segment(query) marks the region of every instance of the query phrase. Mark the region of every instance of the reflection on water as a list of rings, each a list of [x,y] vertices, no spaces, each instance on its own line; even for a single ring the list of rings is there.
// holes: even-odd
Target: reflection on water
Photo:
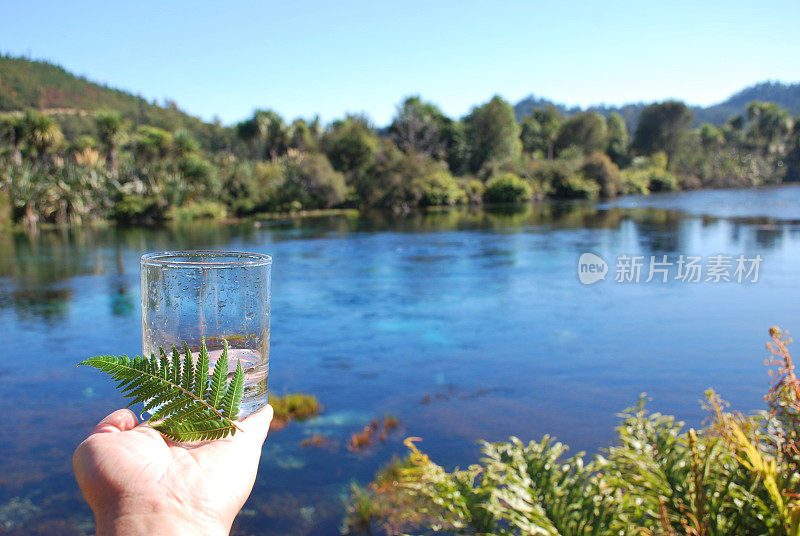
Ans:
[[[743,411],[758,408],[768,380],[761,367],[767,326],[777,324],[793,329],[800,310],[796,285],[800,255],[800,189],[788,187],[766,191],[708,192],[624,199],[612,205],[549,203],[495,210],[444,210],[398,216],[389,213],[269,220],[232,225],[200,224],[151,230],[104,227],[25,234],[0,233],[0,318],[6,359],[0,361],[0,399],[15,403],[0,430],[0,526],[12,534],[92,532],[91,517],[71,477],[71,450],[101,417],[123,404],[104,376],[73,367],[82,357],[107,352],[136,354],[140,347],[138,256],[145,251],[176,249],[228,249],[266,252],[274,256],[271,391],[305,391],[318,395],[326,410],[319,418],[271,433],[254,493],[235,526],[235,533],[286,534],[335,534],[343,513],[341,498],[352,479],[366,481],[392,453],[404,451],[398,436],[358,456],[343,449],[301,448],[300,441],[312,434],[325,434],[340,446],[372,417],[397,413],[405,434],[423,436],[425,451],[448,466],[469,464],[478,455],[475,439],[499,440],[513,434],[532,439],[549,432],[579,449],[597,450],[609,440],[617,411],[634,402],[639,393],[647,390],[659,411],[674,412],[694,424],[704,417],[697,401],[706,387],[716,388]],[[587,250],[611,261],[618,255],[761,255],[764,259],[757,285],[616,284],[612,278],[587,288],[578,282],[576,261]]]

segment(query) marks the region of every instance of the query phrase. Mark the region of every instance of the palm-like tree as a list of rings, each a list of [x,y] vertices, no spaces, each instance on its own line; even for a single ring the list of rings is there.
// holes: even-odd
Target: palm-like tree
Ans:
[[[318,139],[317,135],[313,132],[311,127],[302,119],[297,119],[288,127],[288,148],[296,149],[300,151],[310,152],[316,148]]]
[[[37,209],[37,203],[43,196],[46,185],[41,173],[37,172],[35,165],[29,162],[24,162],[18,166],[14,166],[9,169],[6,186],[9,194],[15,205],[23,209],[24,213],[23,223],[26,229],[31,230],[35,229],[39,220],[39,213]]]
[[[95,116],[95,123],[98,133],[99,138],[106,150],[106,160],[112,175],[115,179],[118,178],[118,169],[117,154],[118,148],[124,138],[126,129],[124,120],[120,114],[116,112],[98,112]]]
[[[0,118],[0,138],[8,142],[12,148],[12,162],[16,165],[21,165],[22,161],[20,147],[22,143],[24,135],[24,127],[21,115],[9,114]]]
[[[48,151],[63,139],[63,134],[58,124],[50,117],[42,113],[29,110],[22,118],[24,137],[29,148],[35,149],[40,163],[44,163]]]
[[[184,157],[196,153],[200,150],[200,145],[196,138],[190,134],[186,129],[178,129],[173,136],[173,146],[176,157]]]
[[[237,124],[236,129],[237,134],[241,139],[249,144],[254,152],[261,153],[257,148],[260,144],[263,148],[263,154],[273,161],[285,154],[289,144],[289,134],[282,118],[276,112],[269,110],[256,110],[251,118]]]
[[[754,101],[747,106],[747,113],[750,123],[748,135],[758,144],[763,146],[767,154],[781,152],[784,148],[784,144],[793,127],[792,117],[788,112],[774,103],[766,103]]]
[[[173,150],[173,135],[165,130],[160,128],[147,125],[142,125],[137,130],[134,139],[134,147],[137,157],[151,164],[157,160],[166,158],[172,154]]]

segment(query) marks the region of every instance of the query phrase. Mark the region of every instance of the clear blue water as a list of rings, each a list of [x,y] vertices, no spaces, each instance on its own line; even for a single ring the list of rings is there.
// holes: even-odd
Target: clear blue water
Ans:
[[[82,534],[92,532],[91,515],[71,477],[71,452],[100,418],[124,404],[104,375],[73,365],[87,356],[110,352],[134,354],[140,350],[139,255],[146,251],[173,249],[229,249],[264,252],[274,256],[270,390],[277,393],[303,391],[315,394],[325,406],[321,418],[270,433],[253,495],[236,523],[234,534],[331,534],[339,531],[350,481],[366,482],[393,453],[403,453],[402,437],[423,436],[422,448],[444,466],[464,465],[478,459],[477,439],[502,440],[513,434],[529,440],[549,432],[578,450],[596,451],[611,441],[617,413],[647,391],[653,409],[674,414],[694,425],[706,417],[698,402],[706,388],[714,387],[742,411],[761,409],[768,380],[763,367],[764,345],[771,324],[800,330],[800,187],[785,187],[766,190],[702,192],[623,199],[611,204],[544,204],[504,211],[445,211],[396,216],[381,214],[281,220],[235,225],[209,225],[151,230],[109,228],[43,232],[37,236],[0,233],[0,397],[5,421],[0,430],[0,533]],[[620,254],[655,255],[761,254],[760,280],[755,284],[617,283],[611,278],[588,287],[577,281],[577,258],[588,250],[612,262]],[[344,442],[371,418],[396,413],[403,429],[363,454],[347,452]],[[302,448],[299,442],[311,433],[329,434],[336,444],[330,449]]]

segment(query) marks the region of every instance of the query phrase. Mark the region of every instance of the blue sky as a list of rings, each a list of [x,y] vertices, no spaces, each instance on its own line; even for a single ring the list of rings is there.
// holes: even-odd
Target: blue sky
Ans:
[[[678,98],[694,104],[708,104],[722,100],[744,86],[763,80],[800,81],[800,1],[749,2],[634,2],[432,1],[378,2],[332,1],[256,2],[149,1],[127,2],[17,2],[2,0],[0,19],[0,52],[51,60],[78,74],[155,99],[173,98],[185,111],[209,119],[216,115],[228,124],[243,119],[256,107],[275,109],[286,118],[320,116],[327,122],[349,112],[366,112],[379,125],[388,123],[402,97],[418,93],[455,117],[497,93],[514,102],[531,93],[571,105],[583,105]]]

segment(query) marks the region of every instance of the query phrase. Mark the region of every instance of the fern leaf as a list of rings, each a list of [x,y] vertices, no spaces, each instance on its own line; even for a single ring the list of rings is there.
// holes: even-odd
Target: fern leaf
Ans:
[[[223,417],[230,419],[235,419],[237,415],[239,406],[243,392],[244,374],[241,366],[241,362],[237,360],[237,368],[222,401]]]
[[[212,440],[219,439],[232,433],[232,428],[228,419],[210,419],[194,423],[172,424],[167,422],[154,425],[157,430],[167,437],[176,441],[181,441],[186,442]]]
[[[158,369],[160,370],[165,369],[168,365],[168,359],[166,353],[163,348],[159,347],[159,352]]]
[[[181,384],[182,372],[180,354],[175,345],[172,345],[172,377],[172,382],[176,384]]]
[[[182,391],[178,388],[170,387],[163,392],[159,397],[149,400],[145,403],[143,408],[146,412],[151,413],[151,420],[158,421],[174,413],[181,408],[186,405],[187,401],[184,397],[180,397]]]
[[[152,411],[151,421],[162,421],[168,417],[182,415],[185,413],[186,408],[190,406],[190,402],[185,397],[177,396],[181,393],[178,393],[173,396],[171,400],[157,407],[152,408],[146,411]]]
[[[182,386],[186,391],[192,391],[193,384],[194,380],[194,366],[194,360],[190,360],[188,363],[186,362],[183,363],[183,367]],[[184,353],[191,355],[191,351],[187,343],[184,340]]]
[[[237,362],[237,369],[230,381],[226,381],[229,361],[227,343],[211,374],[209,376],[209,355],[204,340],[196,362],[186,342],[183,358],[173,345],[171,358],[161,348],[158,355],[130,358],[126,356],[101,355],[84,360],[79,365],[91,366],[111,376],[124,396],[132,401],[130,405],[142,403],[145,411],[152,412],[151,426],[171,440],[183,442],[218,439],[234,433],[237,429],[234,420],[237,416],[243,390],[244,378],[241,363]]]
[[[209,389],[206,394],[206,400],[211,406],[218,407],[225,393],[225,387],[228,370],[228,345],[226,341],[222,353],[217,360],[211,377]]]
[[[194,389],[195,396],[201,399],[204,399],[208,388],[208,372],[210,364],[209,356],[204,338],[201,341],[201,346],[197,361],[195,368]]]

